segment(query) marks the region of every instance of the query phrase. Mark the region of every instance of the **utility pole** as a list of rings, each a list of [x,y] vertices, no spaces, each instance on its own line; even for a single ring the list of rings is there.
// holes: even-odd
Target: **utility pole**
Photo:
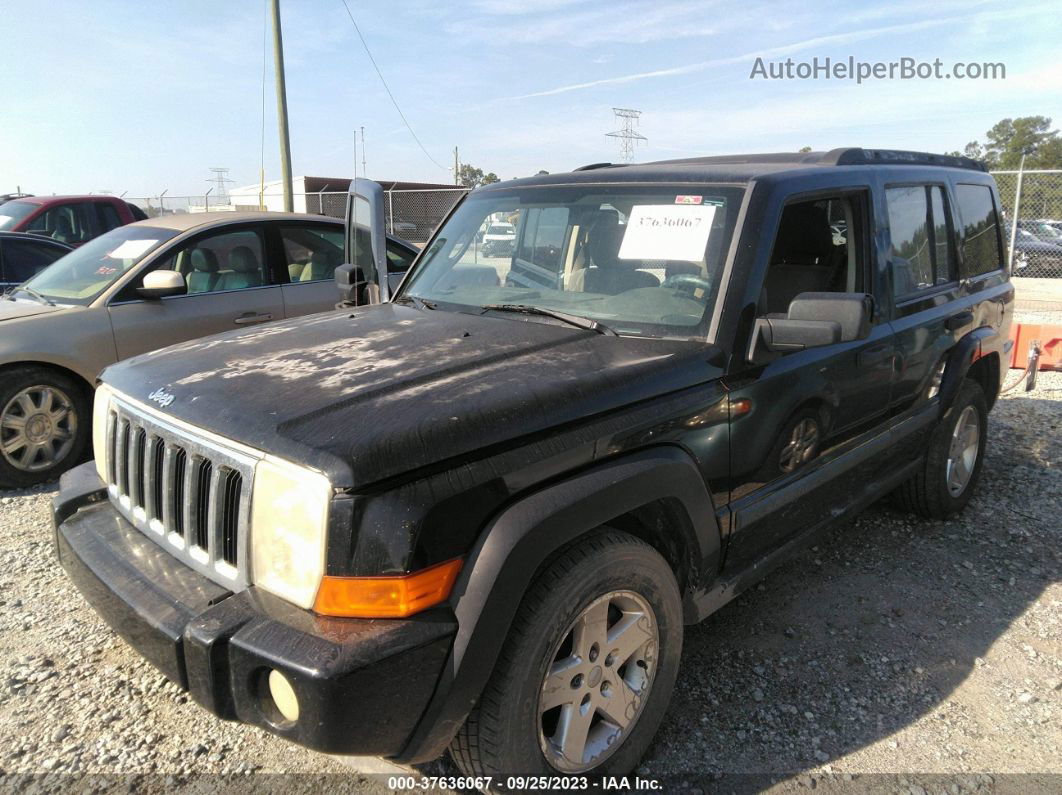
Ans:
[[[367,178],[366,161],[365,146],[365,142],[364,125],[359,129],[361,129],[362,157],[362,176]]]
[[[459,164],[458,147],[455,146],[454,151],[454,181],[455,185],[460,185]]]
[[[279,0],[271,0],[271,5],[273,28],[273,37],[279,132],[280,142],[281,172],[284,196],[284,208],[286,212],[294,211],[290,148],[283,51]]]

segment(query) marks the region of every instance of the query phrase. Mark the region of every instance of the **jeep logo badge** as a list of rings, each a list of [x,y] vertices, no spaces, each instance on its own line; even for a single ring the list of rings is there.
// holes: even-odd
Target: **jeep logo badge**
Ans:
[[[160,407],[165,408],[172,404],[175,399],[175,397],[161,388],[157,389],[148,396],[149,400],[156,402]]]

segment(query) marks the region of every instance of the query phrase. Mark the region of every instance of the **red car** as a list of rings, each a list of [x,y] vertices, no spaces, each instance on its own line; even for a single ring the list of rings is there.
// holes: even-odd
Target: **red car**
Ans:
[[[81,196],[39,196],[19,198],[0,204],[0,231],[32,232],[75,247],[116,227],[147,218],[146,214],[137,207],[117,197],[101,195]]]

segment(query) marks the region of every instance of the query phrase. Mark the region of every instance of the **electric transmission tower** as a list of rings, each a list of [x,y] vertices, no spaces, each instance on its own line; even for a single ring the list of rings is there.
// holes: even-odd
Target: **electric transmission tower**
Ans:
[[[613,108],[616,119],[621,123],[623,129],[605,134],[606,136],[620,139],[621,161],[626,162],[632,162],[634,155],[634,149],[638,142],[645,142],[649,139],[634,130],[642,111],[620,108]]]
[[[214,173],[214,176],[206,180],[215,184],[215,193],[212,202],[218,204],[228,204],[228,197],[226,185],[235,181],[226,177],[230,170],[227,168],[211,167],[209,170]]]

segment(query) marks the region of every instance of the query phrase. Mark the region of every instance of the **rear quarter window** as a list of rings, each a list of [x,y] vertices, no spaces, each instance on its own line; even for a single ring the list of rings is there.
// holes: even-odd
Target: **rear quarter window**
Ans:
[[[958,184],[956,188],[956,196],[962,229],[962,256],[960,268],[961,277],[968,278],[1003,268],[1004,261],[1002,252],[999,217],[991,189],[987,185]]]

